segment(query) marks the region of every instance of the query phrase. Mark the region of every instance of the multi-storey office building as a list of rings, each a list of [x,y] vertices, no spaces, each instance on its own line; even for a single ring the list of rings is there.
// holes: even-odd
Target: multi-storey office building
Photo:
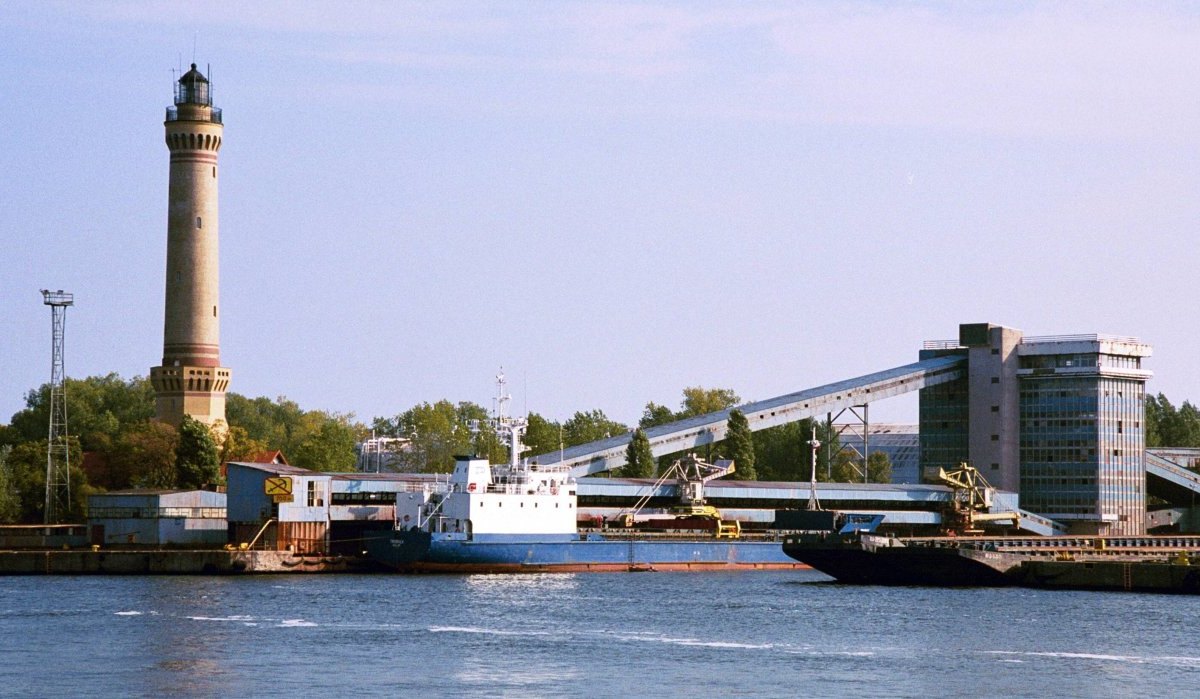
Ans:
[[[959,343],[928,343],[921,358],[953,354],[967,357],[967,377],[921,392],[920,423],[923,467],[949,467],[966,460],[981,470],[996,487],[1019,492],[1023,508],[1070,525],[1076,532],[1124,535],[1145,533],[1145,498],[1144,415],[1145,383],[1152,373],[1141,368],[1141,360],[1151,355],[1151,347],[1135,339],[1096,335],[1023,337],[1020,331],[986,324],[961,325]]]

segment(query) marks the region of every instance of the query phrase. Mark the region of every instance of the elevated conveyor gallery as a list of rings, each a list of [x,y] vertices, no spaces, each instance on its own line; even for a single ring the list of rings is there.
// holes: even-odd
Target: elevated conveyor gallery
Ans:
[[[957,356],[928,359],[896,368],[740,406],[748,421],[751,430],[755,431],[819,416],[962,378],[966,371],[966,358]],[[730,410],[725,410],[651,428],[645,430],[654,456],[685,451],[724,439]],[[534,463],[569,467],[574,476],[581,477],[603,472],[623,465],[631,433],[626,433],[612,438],[575,446],[563,451],[539,455],[531,459]]]
[[[941,514],[953,501],[954,491],[945,485],[833,483],[822,482],[816,485],[818,498],[825,508],[842,512],[864,514],[884,514],[884,524],[938,527],[942,522]],[[810,484],[804,483],[757,481],[715,480],[705,487],[706,500],[727,515],[745,522],[772,523],[776,509],[805,509],[810,493]],[[648,507],[665,508],[679,501],[679,486],[673,482],[657,482],[653,479],[607,478],[585,478],[577,481],[580,512],[608,516],[628,508],[645,496],[649,496]],[[1045,536],[1066,533],[1065,527],[1046,518],[1018,509],[1016,494],[997,492],[992,511],[1015,511],[1020,517],[1017,527],[1024,532]]]
[[[1163,499],[1175,506],[1188,507],[1200,504],[1200,475],[1176,463],[1148,448],[1146,452],[1146,488],[1148,494]]]

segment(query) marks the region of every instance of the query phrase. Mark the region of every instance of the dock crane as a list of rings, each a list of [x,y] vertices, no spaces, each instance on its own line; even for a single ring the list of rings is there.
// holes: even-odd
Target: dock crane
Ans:
[[[978,534],[984,531],[978,523],[1008,521],[1019,527],[1020,515],[1016,512],[990,512],[995,490],[978,470],[964,461],[956,470],[947,471],[939,467],[932,467],[926,470],[927,479],[936,481],[953,489],[953,495],[950,506],[944,514],[944,527],[950,532],[958,534]]]
[[[669,512],[679,518],[700,518],[716,521],[716,538],[739,538],[741,534],[740,522],[733,520],[723,520],[719,510],[705,501],[704,488],[706,483],[734,472],[736,468],[734,461],[721,459],[712,464],[690,453],[676,461],[663,473],[640,499],[627,511],[617,515],[618,522],[625,527],[632,526],[636,514],[643,509],[660,486],[672,478],[676,480],[679,491],[679,503],[670,507]]]

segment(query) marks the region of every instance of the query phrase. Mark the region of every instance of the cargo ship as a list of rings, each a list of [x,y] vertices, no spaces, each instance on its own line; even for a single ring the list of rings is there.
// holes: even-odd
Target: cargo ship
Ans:
[[[789,535],[784,539],[783,552],[842,583],[857,584],[933,586],[943,587],[1012,586],[1060,589],[1200,593],[1200,536],[1105,537],[1101,536],[1009,537],[899,537],[856,531],[844,533],[814,532]]]
[[[736,522],[726,521],[703,500],[703,482],[734,471],[732,461],[715,468],[692,456],[680,469],[691,467],[693,477],[680,480],[686,497],[680,508],[659,518],[637,520],[630,511],[603,527],[580,527],[575,480],[566,469],[536,465],[520,459],[526,420],[507,416],[502,374],[496,414],[485,426],[508,446],[509,462],[496,465],[480,457],[457,456],[454,470],[445,481],[422,485],[418,491],[397,494],[394,529],[365,543],[367,554],[380,565],[400,572],[449,572],[472,573],[782,569],[809,567],[784,554],[780,541],[768,535],[745,535]]]

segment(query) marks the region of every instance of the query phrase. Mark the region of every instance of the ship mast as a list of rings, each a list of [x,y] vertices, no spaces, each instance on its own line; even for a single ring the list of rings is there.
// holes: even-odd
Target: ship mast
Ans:
[[[515,472],[520,464],[520,454],[526,450],[521,439],[528,426],[528,420],[523,417],[517,418],[508,415],[508,406],[512,399],[511,395],[506,392],[506,378],[501,367],[500,373],[496,376],[497,386],[497,394],[493,406],[493,417],[486,422],[494,430],[501,442],[509,448],[509,468]],[[472,426],[477,429],[477,425]]]

